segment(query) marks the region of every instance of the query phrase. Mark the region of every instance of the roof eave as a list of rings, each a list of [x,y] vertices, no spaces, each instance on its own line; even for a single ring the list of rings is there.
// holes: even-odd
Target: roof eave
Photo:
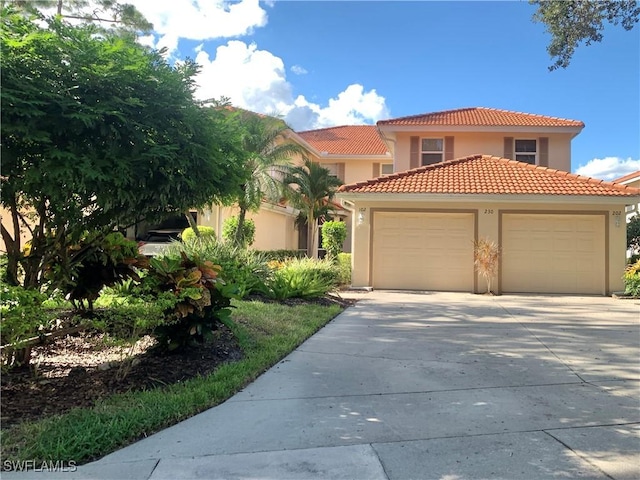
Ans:
[[[398,132],[481,132],[497,133],[501,132],[510,133],[534,133],[538,134],[543,133],[564,133],[571,134],[572,138],[579,134],[584,127],[582,126],[489,126],[457,125],[382,125],[378,125],[379,131],[387,133]]]
[[[311,153],[316,156],[320,156],[321,152],[320,152],[313,146],[301,137],[299,134],[292,130],[289,130],[288,133],[289,138],[298,143],[304,148]]]
[[[339,159],[350,160],[375,159],[376,160],[393,160],[393,159],[390,153],[380,154],[349,154],[329,153],[321,152],[318,158],[322,159],[341,160]]]
[[[552,204],[554,203],[575,204],[629,205],[640,202],[640,195],[632,196],[610,195],[573,195],[529,194],[442,194],[420,193],[372,193],[338,192],[337,198],[354,202],[370,202],[381,201],[397,203],[402,202],[470,202],[513,203]]]

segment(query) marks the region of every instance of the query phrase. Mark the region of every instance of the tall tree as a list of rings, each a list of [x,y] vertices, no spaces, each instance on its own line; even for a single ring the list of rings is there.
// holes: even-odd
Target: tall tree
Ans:
[[[9,4],[23,11],[51,13],[52,9],[58,15],[64,18],[89,23],[95,23],[110,28],[114,28],[120,32],[150,32],[154,27],[133,4],[121,3],[116,0],[3,0],[1,5]]]
[[[299,209],[306,216],[307,226],[307,255],[313,258],[318,258],[318,221],[327,211],[327,205],[334,197],[337,189],[342,183],[337,177],[333,176],[329,170],[317,163],[305,158],[304,165],[293,167],[285,178],[284,182],[291,187],[289,191],[289,197],[295,207]]]
[[[263,200],[272,201],[278,201],[284,196],[284,186],[282,181],[291,166],[292,157],[304,154],[304,149],[300,146],[287,140],[286,135],[290,129],[282,120],[245,111],[239,111],[238,116],[242,133],[242,147],[244,154],[243,167],[247,174],[246,180],[241,187],[241,191],[236,200],[239,208],[239,214],[237,227],[235,235],[235,243],[239,246],[245,246],[244,227],[247,211],[258,211]]]
[[[2,153],[1,202],[12,214],[8,220],[14,227],[30,228],[32,237],[29,255],[23,256],[18,228],[11,235],[2,218],[1,233],[7,248],[11,281],[18,282],[18,263],[24,268],[24,286],[38,286],[42,281],[43,267],[52,256],[68,250],[86,231],[107,232],[134,224],[141,219],[156,220],[171,212],[178,213],[236,195],[244,174],[233,154],[236,146],[219,109],[201,107],[193,99],[195,64],[188,61],[176,67],[169,66],[159,53],[144,48],[128,37],[96,35],[96,27],[91,24],[73,27],[58,18],[49,20],[45,29],[8,6],[3,10],[0,28],[2,103],[1,118],[3,129]]]
[[[615,25],[620,25],[626,30],[631,30],[639,20],[640,8],[635,0],[530,0],[530,4],[537,5],[537,10],[533,16],[533,20],[545,24],[552,38],[546,50],[555,61],[548,69],[552,70],[565,68],[569,65],[575,50],[583,41],[587,46],[594,42],[600,42],[603,38],[603,30],[606,22]]]

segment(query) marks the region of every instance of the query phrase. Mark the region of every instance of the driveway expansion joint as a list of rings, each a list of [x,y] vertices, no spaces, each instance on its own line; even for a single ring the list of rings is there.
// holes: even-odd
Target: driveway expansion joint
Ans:
[[[586,383],[586,380],[581,377],[579,373],[578,373],[565,361],[561,358],[548,346],[524,323],[520,321],[503,305],[498,302],[495,302],[512,318],[521,326],[552,355],[562,364],[581,380],[581,381]]]
[[[587,457],[581,454],[566,443],[551,434],[546,430],[541,431],[547,435],[570,451],[579,458],[581,459],[600,472],[608,478],[612,480],[616,479],[610,475]]]
[[[532,384],[522,385],[483,386],[475,387],[469,387],[438,390],[409,391],[368,393],[356,394],[330,395],[297,396],[293,397],[283,397],[236,399],[229,399],[228,402],[238,403],[284,401],[293,400],[308,400],[313,399],[344,398],[370,397],[400,395],[411,395],[434,394],[471,391],[485,390],[508,389],[534,388],[545,387],[570,386],[578,386],[589,385],[585,382],[561,382],[557,383]]]

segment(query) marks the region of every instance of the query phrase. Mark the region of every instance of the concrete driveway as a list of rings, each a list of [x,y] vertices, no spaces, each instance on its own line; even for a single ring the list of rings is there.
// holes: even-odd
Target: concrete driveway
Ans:
[[[86,466],[66,478],[180,479],[184,478],[263,479],[428,479],[507,478],[511,479],[572,478],[640,479],[640,301],[593,297],[535,296],[506,295],[497,297],[450,293],[375,292],[357,295],[362,299],[243,391],[221,405]]]

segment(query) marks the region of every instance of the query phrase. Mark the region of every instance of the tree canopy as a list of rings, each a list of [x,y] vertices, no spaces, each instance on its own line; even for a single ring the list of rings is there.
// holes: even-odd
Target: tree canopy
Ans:
[[[630,220],[627,224],[627,248],[633,249],[635,252],[640,250],[640,214],[636,213]]]
[[[116,0],[8,0],[2,4],[6,3],[26,12],[46,11],[46,9],[55,9],[56,14],[65,18],[82,22],[108,26],[107,28],[113,27],[121,33],[139,31],[147,33],[152,30],[153,26],[137,9],[133,4],[121,3]]]
[[[286,134],[289,129],[285,122],[279,119],[242,110],[236,110],[234,114],[238,120],[241,133],[243,167],[247,174],[245,181],[241,186],[241,191],[236,199],[239,209],[239,213],[235,237],[235,243],[243,247],[246,243],[244,236],[244,224],[247,211],[257,211],[264,200],[276,202],[283,197],[285,187],[282,181],[283,177],[290,169],[292,157],[303,154],[305,150],[297,144],[287,140]]]
[[[330,171],[318,163],[305,158],[304,165],[293,167],[285,178],[284,183],[290,186],[289,195],[293,205],[306,217],[308,231],[307,242],[307,255],[313,258],[318,258],[318,220],[329,213],[331,209],[329,203],[335,195],[337,189],[342,183],[339,179],[331,175]]]
[[[237,131],[220,109],[202,107],[193,99],[195,64],[188,60],[172,68],[160,53],[141,46],[128,36],[108,35],[91,24],[72,27],[59,18],[49,19],[45,28],[10,7],[5,7],[0,28],[3,138],[2,145],[2,203],[11,213],[13,226],[29,227],[33,236],[29,259],[22,258],[19,235],[11,236],[3,221],[2,232],[14,277],[18,259],[31,274],[25,284],[35,284],[53,238],[57,248],[73,243],[86,231],[98,230],[106,232],[133,224],[141,219],[155,220],[171,212],[181,212],[235,196],[244,180],[244,172],[236,160],[239,150]]]
[[[537,6],[537,10],[533,16],[533,21],[544,23],[552,37],[547,49],[554,62],[548,69],[566,68],[569,64],[576,49],[583,41],[587,46],[594,42],[600,42],[603,38],[603,31],[606,23],[620,25],[626,30],[631,30],[639,20],[640,8],[635,0],[530,0],[530,3]]]

